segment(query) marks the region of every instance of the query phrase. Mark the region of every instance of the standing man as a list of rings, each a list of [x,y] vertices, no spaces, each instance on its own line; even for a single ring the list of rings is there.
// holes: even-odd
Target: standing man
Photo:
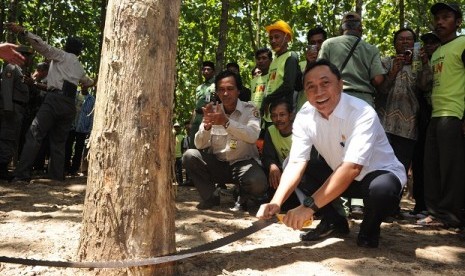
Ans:
[[[88,88],[86,87],[82,89],[80,93],[83,98],[82,102],[77,113],[75,122],[74,129],[70,131],[67,143],[70,145],[68,149],[69,153],[67,157],[66,161],[68,165],[68,174],[72,176],[77,176],[81,165],[82,156],[84,151],[85,140],[89,138],[92,130],[95,99],[89,92]],[[74,153],[71,159],[71,154],[73,146],[74,143]]]
[[[294,102],[294,94],[300,90],[302,76],[298,62],[298,55],[294,52],[288,50],[288,45],[293,38],[293,32],[290,26],[286,22],[279,20],[274,23],[265,27],[269,36],[269,40],[272,49],[275,53],[275,57],[271,63],[269,69],[269,75],[264,98],[260,109],[267,126],[272,124],[269,112],[269,106],[272,102],[282,98],[288,100],[293,106]]]
[[[213,62],[209,61],[204,61],[202,64],[201,73],[204,78],[204,82],[196,88],[195,95],[196,106],[192,114],[191,125],[190,140],[194,142],[195,135],[198,130],[203,118],[202,108],[211,101],[211,96],[215,90],[215,80],[214,76],[215,72],[215,66]]]
[[[267,48],[260,48],[255,53],[255,58],[256,66],[260,71],[262,73],[252,78],[250,85],[252,93],[252,101],[258,109],[260,108],[265,94],[266,86],[268,79],[268,74],[270,65],[273,59],[271,50]]]
[[[78,57],[82,51],[83,45],[78,39],[70,37],[67,39],[63,50],[51,46],[44,42],[41,38],[34,34],[29,32],[23,27],[10,22],[7,26],[12,32],[23,35],[35,50],[49,60],[51,60],[47,80],[47,87],[48,93],[34,120],[26,135],[26,140],[17,168],[16,166],[14,182],[22,182],[28,183],[30,179],[30,171],[45,136],[49,134],[51,153],[48,172],[51,179],[63,181],[64,177],[65,145],[68,133],[75,117],[75,98],[78,84],[84,87],[93,85],[93,80],[87,76],[83,67],[79,61]]]
[[[7,64],[4,68],[1,74],[0,103],[0,179],[11,180],[12,177],[8,170],[8,166],[12,159],[16,154],[19,146],[20,136],[22,127],[27,111],[27,107],[30,97],[30,86],[32,82],[27,69],[32,59],[32,49],[24,46],[20,46],[15,49],[25,57],[24,62],[22,66],[11,64]]]
[[[310,157],[311,147],[314,145],[325,159],[333,171],[326,176],[326,181],[319,183],[313,183],[301,190],[307,193],[303,205],[288,211],[283,222],[294,229],[301,229],[305,221],[311,218],[317,210],[323,218],[316,228],[302,235],[301,239],[305,241],[323,237],[321,233],[328,235],[332,233],[347,234],[349,230],[347,220],[338,214],[330,203],[341,196],[360,197],[365,200],[365,211],[357,241],[360,247],[378,247],[381,221],[398,206],[402,188],[406,182],[406,175],[402,165],[396,158],[374,109],[365,102],[351,96],[342,93],[343,83],[338,69],[328,61],[323,59],[309,65],[304,75],[304,88],[309,102],[304,105],[298,114],[293,125],[292,145],[288,164],[284,170],[277,190],[271,202],[260,207],[256,217],[267,219],[279,212],[283,203],[297,187],[304,173]]]
[[[183,164],[199,193],[202,200],[197,206],[198,209],[210,209],[220,204],[220,195],[215,187],[215,183],[235,183],[241,192],[242,203],[247,203],[249,199],[256,202],[265,198],[267,189],[267,180],[259,161],[258,151],[255,143],[260,133],[260,119],[258,111],[253,104],[238,100],[241,86],[240,80],[236,74],[226,70],[217,75],[215,83],[216,92],[222,103],[215,106],[211,102],[202,108],[204,116],[199,129],[195,136],[195,144],[198,149],[188,149],[183,156]]]
[[[242,102],[243,101],[247,102],[251,100],[251,90],[246,87],[243,85],[241,90],[240,93],[239,98]],[[240,73],[240,68],[237,62],[231,62],[226,65],[226,70],[228,70],[232,72],[237,74],[241,79],[241,83],[242,81],[242,79]]]
[[[441,39],[441,44],[432,55],[431,61],[433,72],[433,85],[431,98],[432,102],[432,117],[427,130],[425,148],[425,200],[428,210],[432,216],[424,219],[424,225],[436,219],[447,227],[459,227],[464,225],[465,219],[461,213],[464,206],[465,187],[464,124],[463,119],[465,108],[465,36],[457,36],[457,32],[462,23],[462,13],[458,5],[446,3],[436,3],[431,8],[436,35]]]
[[[327,32],[320,26],[310,29],[307,33],[307,41],[308,45],[305,54],[306,60],[299,63],[300,68],[303,73],[306,69],[306,65],[316,61],[318,57],[319,52],[323,43],[327,38]],[[301,90],[298,95],[296,107],[297,113],[306,101],[307,101],[306,96],[303,90]]]
[[[354,12],[349,12],[343,16],[341,27],[342,35],[324,41],[318,56],[320,58],[327,59],[337,67],[341,72],[344,86],[343,85],[344,92],[364,100],[374,107],[374,103],[375,87],[379,86],[384,80],[385,69],[382,67],[379,50],[376,47],[361,40],[362,32],[362,24],[360,15]],[[352,56],[349,57],[350,50],[355,46]],[[349,58],[345,66],[341,71],[344,61]]]

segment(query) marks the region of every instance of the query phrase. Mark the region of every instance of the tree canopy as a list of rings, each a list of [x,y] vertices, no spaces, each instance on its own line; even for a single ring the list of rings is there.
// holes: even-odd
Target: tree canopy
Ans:
[[[383,55],[393,54],[392,40],[394,32],[401,27],[411,27],[418,35],[431,30],[431,15],[429,9],[436,1],[428,0],[330,0],[258,0],[254,1],[240,0],[182,0],[177,53],[176,89],[170,93],[175,93],[175,120],[179,122],[190,119],[190,113],[194,107],[195,89],[203,80],[199,69],[202,61],[211,60],[222,65],[234,61],[240,65],[242,78],[245,84],[249,83],[254,62],[254,51],[259,48],[268,46],[267,35],[264,26],[281,19],[289,23],[295,32],[295,38],[290,48],[301,55],[306,45],[306,31],[319,24],[327,30],[329,36],[339,35],[339,25],[343,14],[349,11],[356,11],[362,14],[364,39],[378,47]],[[100,50],[107,0],[91,1],[43,0],[20,1],[16,0],[0,0],[0,11],[1,23],[13,20],[27,27],[55,46],[61,46],[67,36],[77,36],[82,38],[86,46],[81,58],[90,74],[97,75],[99,70]],[[3,34],[2,41],[9,39],[0,22],[0,30]],[[465,0],[457,1],[465,12]],[[227,23],[227,28],[219,28],[222,20]]]

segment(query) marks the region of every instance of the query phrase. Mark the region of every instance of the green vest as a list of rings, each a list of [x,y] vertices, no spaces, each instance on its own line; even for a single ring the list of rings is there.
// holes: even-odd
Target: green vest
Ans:
[[[277,57],[271,62],[268,75],[269,76],[265,92],[265,96],[272,94],[275,90],[283,84],[283,80],[285,72],[285,70],[284,72],[286,60],[292,55],[292,51],[287,51],[287,52]]]
[[[432,117],[438,117],[453,116],[460,119],[463,117],[465,106],[465,67],[461,57],[462,54],[465,49],[465,36],[459,36],[453,40],[437,48],[431,59],[432,68],[434,76],[432,93],[431,97],[433,109],[432,113]]]
[[[282,136],[274,125],[271,125],[268,129],[269,133],[275,149],[278,155],[279,160],[282,164],[289,154],[291,148],[292,142],[292,135],[285,137]]]
[[[184,137],[184,135],[182,134],[177,134],[175,137],[176,142],[175,145],[175,157],[177,158],[181,158],[182,156],[182,144]]]
[[[251,85],[250,83],[252,94],[251,99],[256,108],[260,108],[263,101],[265,91],[267,82],[268,80],[268,74],[264,75],[261,75],[256,77],[251,80]]]

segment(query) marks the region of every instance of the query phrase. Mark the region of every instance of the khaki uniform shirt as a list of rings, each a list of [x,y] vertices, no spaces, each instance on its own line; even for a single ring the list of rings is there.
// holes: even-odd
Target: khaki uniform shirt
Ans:
[[[198,131],[195,136],[195,146],[199,149],[204,149],[208,148],[210,153],[214,154],[218,160],[227,161],[232,164],[238,161],[247,160],[253,158],[259,162],[259,157],[257,148],[255,143],[259,136],[260,130],[260,119],[259,112],[252,103],[244,102],[238,100],[235,111],[229,117],[229,125],[227,129],[220,125],[215,125],[208,131],[204,129],[204,123],[201,124]],[[221,104],[217,107],[223,109],[223,105]]]

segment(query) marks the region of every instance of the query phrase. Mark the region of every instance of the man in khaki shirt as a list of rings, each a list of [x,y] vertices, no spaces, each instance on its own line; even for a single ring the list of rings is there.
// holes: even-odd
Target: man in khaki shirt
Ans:
[[[222,104],[209,103],[203,109],[204,118],[195,137],[194,143],[197,149],[190,149],[183,154],[183,163],[194,184],[197,188],[203,201],[196,207],[200,209],[209,209],[220,204],[219,194],[215,192],[215,183],[234,183],[239,186],[241,193],[241,200],[245,203],[248,199],[258,200],[266,196],[267,186],[267,180],[259,162],[258,151],[255,144],[260,132],[260,119],[258,110],[250,103],[243,102],[238,99],[242,85],[238,76],[234,73],[227,71],[223,71],[216,78],[215,85],[217,94]]]

